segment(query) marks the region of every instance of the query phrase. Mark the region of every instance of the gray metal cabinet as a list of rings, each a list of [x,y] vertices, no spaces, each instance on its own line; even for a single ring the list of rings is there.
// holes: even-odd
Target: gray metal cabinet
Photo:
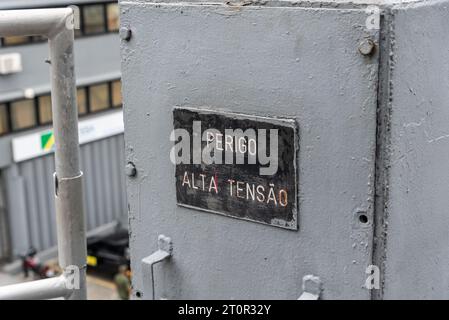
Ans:
[[[151,298],[151,292],[145,292],[140,260],[157,250],[157,240],[159,233],[171,237],[173,244],[173,258],[154,267],[155,298],[296,299],[302,294],[301,286],[303,275],[312,274],[319,276],[324,285],[323,298],[370,298],[370,291],[363,288],[366,277],[365,270],[372,260],[374,176],[375,159],[378,55],[364,56],[358,50],[358,45],[368,37],[378,43],[378,31],[366,28],[369,15],[364,9],[324,9],[269,5],[265,6],[181,3],[145,3],[137,2],[121,2],[121,25],[132,30],[131,40],[122,42],[122,72],[124,89],[127,160],[135,164],[138,175],[128,180],[128,191],[134,292],[145,298]],[[176,205],[174,169],[168,155],[173,144],[169,139],[173,124],[173,106],[197,107],[210,106],[213,110],[235,112],[259,116],[295,118],[299,127],[298,180],[299,230],[292,231],[181,207]]]
[[[134,295],[141,298],[193,299],[200,298],[297,299],[302,293],[302,278],[307,275],[318,276],[322,284],[321,299],[449,298],[449,197],[449,147],[449,2],[445,0],[425,1],[310,1],[302,2],[278,1],[237,3],[183,2],[172,1],[156,3],[137,1],[121,1],[122,37],[122,67],[124,84],[126,159],[135,166],[137,174],[127,178],[130,221]],[[242,220],[177,205],[175,166],[169,158],[173,142],[169,138],[174,126],[173,112],[174,107],[195,108],[212,112],[271,118],[293,118],[298,125],[297,186],[298,230],[289,230]],[[166,250],[158,251],[158,235],[170,236],[173,246],[171,257],[154,266],[153,275],[149,277],[146,262],[165,258]]]

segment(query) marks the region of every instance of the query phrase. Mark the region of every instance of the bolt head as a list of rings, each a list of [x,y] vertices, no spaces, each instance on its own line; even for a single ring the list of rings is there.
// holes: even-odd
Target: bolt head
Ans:
[[[128,163],[125,167],[125,174],[130,177],[135,177],[137,173],[137,171],[134,164],[132,163]]]
[[[374,51],[375,47],[375,44],[373,40],[369,39],[364,39],[359,45],[358,49],[361,54],[367,56],[367,55],[371,55]]]
[[[131,38],[132,33],[130,28],[125,27],[121,27],[119,31],[119,35],[122,40],[129,41]]]

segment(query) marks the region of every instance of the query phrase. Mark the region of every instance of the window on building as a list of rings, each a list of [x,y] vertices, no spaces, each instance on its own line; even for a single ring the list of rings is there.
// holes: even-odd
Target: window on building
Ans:
[[[112,107],[121,107],[122,105],[121,83],[121,81],[120,80],[116,80],[111,83],[111,89],[112,103]]]
[[[104,110],[109,108],[109,87],[107,83],[103,84],[95,85],[89,87],[89,99],[90,111],[93,112]]]
[[[52,120],[51,95],[47,95],[38,97],[38,107],[40,124],[47,124],[51,122]]]
[[[37,97],[36,99],[26,99],[3,103],[0,103],[0,135],[13,131],[32,128],[41,125],[52,123],[52,117],[51,94],[46,94]],[[77,99],[78,113],[80,116],[113,108],[119,108],[122,106],[121,83],[119,79],[106,82],[100,83],[84,87],[77,88]]]
[[[8,123],[8,119],[7,108],[6,104],[0,104],[0,135],[7,133],[9,130]]]
[[[13,102],[10,105],[11,114],[12,130],[18,130],[28,128],[35,126],[37,121],[36,122],[35,106],[34,99],[27,99],[25,100],[21,100]]]
[[[2,43],[5,46],[10,46],[24,44],[29,42],[30,41],[30,37],[26,36],[13,36],[9,37],[4,37]]]
[[[76,39],[77,38],[82,37],[86,35],[101,34],[112,32],[117,32],[119,29],[119,6],[116,0],[105,3],[85,4],[76,4],[80,10],[80,29],[74,29]],[[1,46],[13,46],[23,44],[37,43],[47,41],[46,37],[40,36],[14,36],[12,37],[0,38]]]
[[[86,89],[84,88],[78,88],[77,91],[77,97],[78,113],[79,115],[83,115],[87,113],[87,106]]]
[[[109,32],[113,32],[118,31],[119,27],[119,7],[117,3],[111,3],[107,5],[107,28]]]
[[[77,5],[76,5],[78,9],[77,10],[76,15],[78,16],[74,19],[78,19],[79,20],[74,20],[74,34],[75,40],[83,35],[82,31],[83,27],[83,10],[81,6]]]
[[[82,36],[82,32],[81,29],[75,29],[74,31],[74,35],[75,39],[76,39]]]
[[[94,5],[87,5],[82,7],[83,13],[83,28],[85,34],[96,34],[105,32],[105,7],[101,4]]]

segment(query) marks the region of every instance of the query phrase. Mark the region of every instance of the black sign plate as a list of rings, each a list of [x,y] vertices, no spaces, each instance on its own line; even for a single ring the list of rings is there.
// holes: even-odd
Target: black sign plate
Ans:
[[[298,228],[297,210],[297,172],[296,159],[298,147],[297,126],[295,119],[270,118],[192,108],[177,108],[173,110],[174,128],[171,139],[174,143],[171,155],[172,161],[176,163],[176,193],[178,205],[233,217],[295,230]]]

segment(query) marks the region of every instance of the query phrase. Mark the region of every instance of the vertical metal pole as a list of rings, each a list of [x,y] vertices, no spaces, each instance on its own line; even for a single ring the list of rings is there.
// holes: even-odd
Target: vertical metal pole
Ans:
[[[74,52],[73,48],[74,38],[74,30],[65,28],[60,32],[49,38],[50,50],[51,76],[52,88],[52,107],[55,142],[55,191],[58,247],[59,265],[65,269],[69,266],[75,266],[79,268],[79,286],[68,299],[86,299],[86,258],[87,254],[86,247],[85,224],[82,188],[82,175],[79,164],[78,116],[76,98],[76,88],[74,66]]]

